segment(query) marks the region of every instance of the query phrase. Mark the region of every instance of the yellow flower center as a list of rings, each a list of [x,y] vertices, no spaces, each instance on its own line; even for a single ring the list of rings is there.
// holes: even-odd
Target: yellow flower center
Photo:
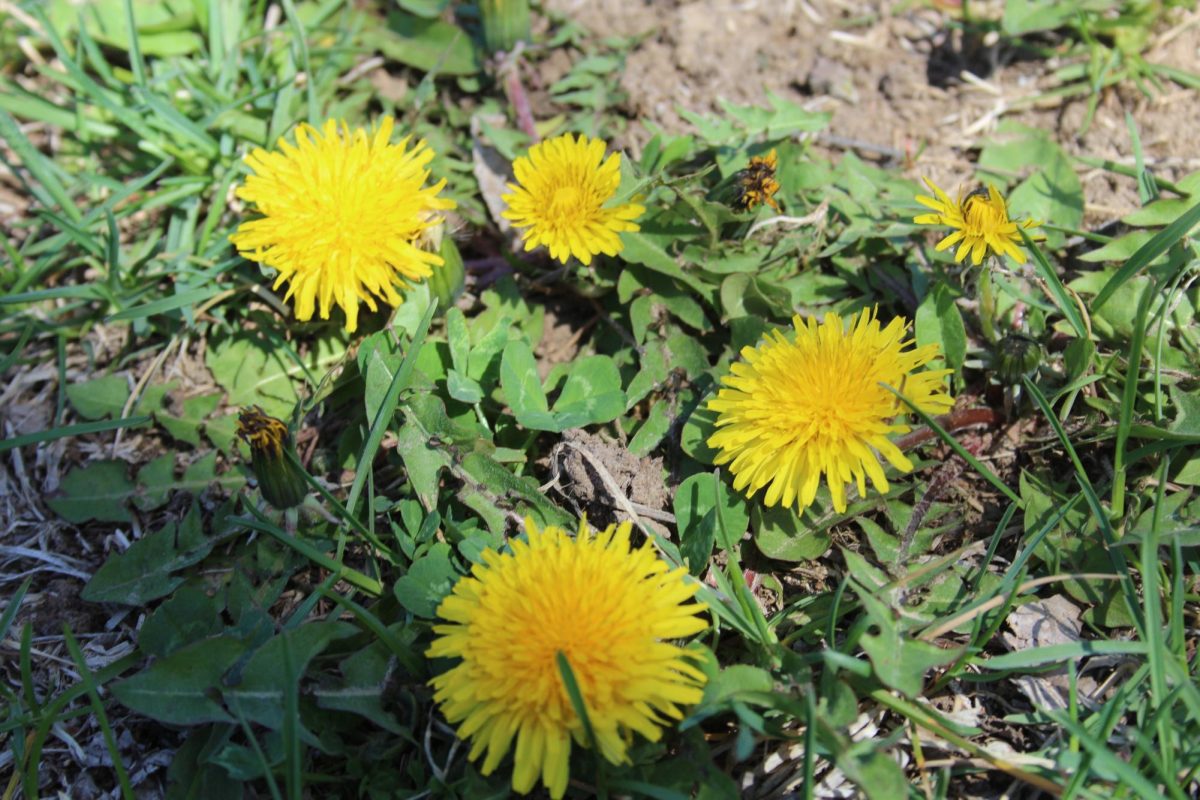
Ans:
[[[977,235],[983,235],[997,230],[1008,222],[1006,210],[1003,204],[997,205],[990,202],[989,198],[976,194],[970,194],[962,203],[964,221],[969,231]]]
[[[578,187],[568,185],[559,187],[554,190],[548,214],[560,225],[571,223],[586,212],[582,207],[583,194]]]

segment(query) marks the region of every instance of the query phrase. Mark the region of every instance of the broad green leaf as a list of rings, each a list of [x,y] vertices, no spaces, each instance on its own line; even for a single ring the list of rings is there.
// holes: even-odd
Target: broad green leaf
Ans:
[[[1019,37],[1031,33],[1058,29],[1075,19],[1077,15],[1087,10],[1107,10],[1112,4],[1103,0],[1083,0],[1079,2],[1045,2],[1045,0],[1007,0],[1003,7],[1002,29],[1009,37]]]
[[[1136,252],[1156,235],[1156,231],[1136,230],[1130,232],[1080,256],[1080,260],[1091,263],[1098,263],[1108,261],[1126,261]],[[1097,294],[1101,287],[1097,286],[1095,290]]]
[[[771,692],[774,687],[774,680],[770,672],[764,669],[747,664],[733,664],[720,670],[706,685],[702,705],[706,707],[739,699],[744,696]]]
[[[363,398],[366,411],[366,418],[369,422],[375,420],[387,394],[395,375],[403,360],[404,356],[390,331],[386,330],[367,336],[360,345],[357,357],[364,382]]]
[[[221,475],[217,475],[216,471],[217,463],[217,452],[210,451],[189,465],[188,465],[181,480],[174,487],[197,495],[201,494],[208,489],[211,484],[217,483],[227,491],[232,491],[242,486],[246,483],[245,473],[236,469],[230,470]]]
[[[708,446],[708,440],[716,431],[715,423],[718,415],[707,408],[706,403],[702,400],[690,414],[684,424],[680,440],[680,445],[684,452],[702,464],[712,465],[719,451]]]
[[[199,641],[178,650],[130,678],[112,685],[111,690],[115,698],[125,706],[143,715],[168,724],[179,725],[197,725],[210,722],[234,722],[233,718],[213,698],[218,695],[223,676],[245,651],[245,645],[237,639],[223,636]]]
[[[910,783],[901,768],[889,754],[877,749],[864,752],[851,747],[836,756],[835,763],[860,790],[868,800],[894,800],[905,797],[910,787]]]
[[[393,706],[386,694],[392,669],[390,652],[382,642],[376,642],[343,660],[340,665],[342,679],[333,685],[324,684],[312,691],[317,703],[322,708],[353,713],[363,717],[388,732],[406,738],[412,738],[409,729],[401,724],[390,710]]]
[[[240,671],[241,682],[228,681],[224,693],[227,705],[237,708],[247,719],[274,730],[284,727],[284,696],[288,688],[285,683],[287,673],[291,672],[293,680],[299,681],[304,674],[310,661],[320,653],[332,641],[350,636],[358,632],[356,627],[340,620],[306,623],[276,635],[259,648]]]
[[[54,511],[68,521],[78,523],[90,520],[128,522],[132,519],[124,503],[134,494],[134,487],[129,479],[124,462],[108,461],[98,461],[73,469],[60,484],[58,496],[49,498],[47,502]]]
[[[132,3],[137,34],[138,48],[143,56],[166,57],[191,55],[202,51],[204,40],[194,31],[195,21],[192,4],[182,0],[163,0],[159,2],[142,1]],[[83,19],[91,36],[98,42],[126,52],[130,51],[132,44],[130,30],[125,10],[125,0],[97,0],[82,7]],[[72,13],[66,10],[63,21],[73,28],[74,19],[67,22],[65,15]],[[74,4],[64,3],[77,14]]]
[[[166,503],[176,482],[174,473],[175,463],[175,453],[169,452],[154,459],[139,469],[137,477],[137,492],[132,498],[135,505],[143,511],[154,509]]]
[[[402,12],[394,11],[388,14],[386,27],[377,27],[364,33],[364,44],[383,53],[386,57],[425,72],[435,72],[439,75],[448,76],[472,75],[480,71],[481,63],[480,55],[471,37],[458,26],[436,19],[428,19]]]
[[[447,390],[452,398],[461,402],[472,404],[480,402],[484,396],[483,390],[478,382],[454,369],[450,369],[447,374]]]
[[[1108,283],[1102,288],[1093,301],[1092,308],[1099,309],[1123,286],[1132,278],[1152,263],[1161,255],[1179,244],[1193,227],[1200,223],[1200,203],[1196,203],[1165,228],[1159,231],[1133,254],[1118,270]]]
[[[664,344],[659,340],[653,340],[646,344],[639,360],[640,367],[638,372],[630,382],[626,390],[626,410],[630,409],[646,397],[652,391],[666,380],[668,376],[668,360],[664,351]]]
[[[397,0],[399,6],[407,11],[422,17],[429,18],[437,18],[447,6],[450,0]]]
[[[1026,216],[1058,226],[1074,228],[1082,224],[1083,206],[1082,186],[1070,160],[1060,146],[1044,131],[1015,122],[1002,122],[994,137],[982,149],[978,162],[981,171],[1003,176],[1015,174],[1031,174],[1028,178],[1009,193],[1007,199],[1012,217],[1018,219]],[[1063,234],[1050,230],[1044,230],[1051,247],[1057,247],[1063,238]]]
[[[67,384],[66,395],[78,414],[85,419],[94,420],[109,417],[120,417],[124,406],[130,395],[128,379],[125,375],[108,375],[81,383]]]
[[[949,367],[956,370],[961,369],[965,358],[967,343],[965,328],[961,315],[951,293],[944,284],[937,283],[917,308],[915,319],[915,336],[917,345],[937,344]]]
[[[470,333],[462,310],[456,307],[450,307],[446,313],[446,322],[447,336],[453,369],[464,374],[468,372],[471,347]]]
[[[427,431],[423,425],[415,424],[411,421],[400,428],[397,438],[397,451],[404,462],[409,481],[425,509],[434,509],[437,505],[440,471],[451,466],[450,457],[443,448],[431,445]],[[414,412],[408,410],[409,416]]]
[[[775,507],[767,508],[758,501],[752,501],[751,517],[755,543],[762,554],[777,560],[795,562],[815,559],[824,553],[829,547],[831,539],[827,530],[813,528],[791,508]]]
[[[870,590],[859,587],[857,595],[872,624],[880,632],[864,634],[859,642],[871,661],[876,676],[887,686],[910,698],[918,696],[921,692],[926,671],[954,660],[960,652],[956,649],[943,649],[934,644],[910,637],[901,630],[897,620],[898,612],[890,608]]]
[[[161,412],[155,414],[157,420],[173,438],[196,447],[201,446],[200,431],[205,419],[219,406],[221,396],[218,392],[209,394],[190,397],[183,401],[183,411],[180,417],[174,417]]]
[[[203,589],[197,586],[184,585],[177,590],[174,595],[157,607],[138,630],[138,645],[141,650],[156,658],[161,658],[182,647],[202,639],[218,634],[224,626],[220,617],[221,605]]]
[[[1200,436],[1200,392],[1194,391],[1184,391],[1177,385],[1172,385],[1169,390],[1172,403],[1175,409],[1174,418],[1167,427],[1173,433],[1185,436]]]
[[[677,488],[673,503],[680,542],[680,551],[686,560],[693,575],[701,575],[706,568],[714,545],[718,538],[717,504],[721,506],[720,514],[732,541],[740,541],[749,523],[750,515],[745,498],[731,489],[724,481],[717,482],[711,473],[703,472],[688,477]]]
[[[426,554],[413,563],[407,574],[397,579],[394,585],[395,597],[405,609],[420,617],[433,618],[442,599],[450,593],[459,576],[450,559],[450,548],[445,542],[438,542],[433,545]]]
[[[749,316],[767,318],[786,318],[790,314],[792,306],[790,293],[785,289],[775,284],[761,280],[756,276],[743,273],[736,273],[726,277],[721,285],[720,292],[723,314],[728,318],[733,318]]]
[[[622,383],[619,370],[611,358],[603,355],[595,355],[576,360],[556,401],[552,413],[558,430],[609,422],[621,415],[625,411],[626,397],[621,388]]]
[[[645,457],[657,447],[669,430],[672,422],[668,409],[668,402],[660,401],[651,406],[649,415],[636,430],[629,442],[628,448],[630,453],[639,458]]]
[[[303,367],[282,350],[273,346],[262,337],[246,333],[210,340],[205,359],[216,380],[227,392],[229,405],[236,408],[257,404],[268,414],[280,418],[288,418],[299,397],[298,384],[304,380],[305,366],[317,380],[344,354],[345,343],[331,336],[324,336],[312,342],[310,348],[303,358]]]
[[[763,108],[755,106],[739,106],[727,101],[721,101],[722,109],[732,118],[739,122],[748,136],[762,136],[769,140],[787,138],[799,133],[812,133],[825,129],[833,116],[827,112],[810,111],[802,106],[768,90],[765,95],[770,108]]]
[[[508,342],[503,351],[500,374],[502,387],[506,401],[518,421],[527,428],[538,430],[556,430],[556,422],[549,412],[549,407],[541,382],[532,350],[524,339],[513,339]]]
[[[696,293],[696,296],[710,306],[715,306],[715,293],[713,287],[706,284],[696,275],[684,271],[667,249],[679,238],[679,231],[661,227],[653,221],[642,222],[642,229],[638,232],[620,234],[623,245],[620,257],[629,263],[640,264],[660,274],[676,280]]]
[[[524,502],[528,507],[517,509],[518,513],[531,515],[539,525],[553,524],[573,530],[578,523],[565,512],[549,501],[541,492],[537,480],[531,476],[517,477],[506,467],[483,453],[475,452],[464,457],[462,463],[463,471],[479,483],[491,496],[490,501],[494,507],[497,500],[509,498]]]
[[[204,559],[214,546],[214,540],[205,535],[198,511],[194,509],[179,524],[173,522],[133,543],[126,552],[112,555],[92,577],[81,592],[81,597],[90,602],[103,602],[137,606],[171,593],[184,581],[184,576],[172,574]]]

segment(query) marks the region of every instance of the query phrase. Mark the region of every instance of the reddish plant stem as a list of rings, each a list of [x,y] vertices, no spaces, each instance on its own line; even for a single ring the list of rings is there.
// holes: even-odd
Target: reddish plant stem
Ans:
[[[518,59],[519,53],[513,53],[502,70],[505,92],[514,109],[519,128],[535,142],[539,140],[529,98],[520,79],[519,71],[520,63]]]
[[[937,418],[938,424],[949,433],[969,427],[996,425],[1003,421],[1004,415],[991,408],[976,408],[957,411]],[[922,427],[896,440],[896,445],[904,452],[935,438],[936,434],[932,429],[926,426]]]

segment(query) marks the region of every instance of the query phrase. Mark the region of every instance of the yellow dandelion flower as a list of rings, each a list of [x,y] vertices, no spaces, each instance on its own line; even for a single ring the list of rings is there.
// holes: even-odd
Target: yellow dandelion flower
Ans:
[[[957,202],[951,200],[943,190],[926,177],[925,182],[937,197],[918,195],[915,200],[937,213],[924,213],[913,218],[916,224],[942,225],[955,229],[935,246],[938,251],[946,250],[957,243],[956,262],[962,262],[969,252],[973,263],[977,267],[989,252],[1009,256],[1019,264],[1025,264],[1026,256],[1021,247],[1022,239],[1018,231],[1018,223],[1009,219],[1006,202],[994,185],[989,184],[987,189],[980,188],[959,197]],[[1028,230],[1042,224],[1030,218],[1019,223],[1020,227]]]
[[[617,192],[620,182],[620,154],[612,154],[605,159],[606,145],[602,140],[565,134],[534,145],[526,156],[517,158],[512,165],[517,184],[508,183],[511,193],[501,196],[509,208],[501,214],[520,230],[526,252],[545,244],[554,258],[565,264],[571,255],[587,266],[596,254],[617,255],[623,246],[618,233],[638,231],[640,227],[633,221],[645,211],[644,207],[634,203],[605,207]]]
[[[747,168],[736,173],[738,195],[735,199],[734,206],[737,211],[751,211],[764,202],[777,212],[781,210],[774,198],[780,187],[776,178],[777,160],[777,152],[773,149],[765,156],[756,156],[752,157]]]
[[[334,302],[346,313],[346,331],[356,331],[359,300],[375,311],[377,297],[394,306],[403,299],[396,289],[430,276],[433,267],[442,265],[442,257],[421,249],[417,240],[429,229],[441,223],[440,211],[456,207],[452,200],[437,197],[446,181],[425,187],[434,153],[421,140],[409,149],[409,136],[391,145],[394,121],[384,116],[373,136],[335,120],[328,120],[320,131],[304,123],[296,130],[294,146],[281,137],[274,153],[258,148],[244,158],[253,173],[237,191],[237,196],[256,207],[263,217],[242,223],[230,239],[242,256],[279,271],[273,288],[290,283],[285,300],[295,297],[295,317],[301,321],[310,320],[318,304],[321,318],[328,319]]]
[[[481,770],[486,775],[494,771],[516,740],[511,787],[520,794],[529,792],[539,777],[553,798],[562,798],[568,782],[571,741],[587,746],[582,721],[575,712],[561,678],[556,655],[564,654],[575,676],[602,756],[612,763],[627,763],[627,747],[633,731],[655,742],[667,720],[681,718],[680,706],[698,703],[706,676],[689,661],[697,655],[665,640],[685,638],[706,629],[702,603],[687,602],[700,589],[683,568],[671,570],[648,545],[631,548],[629,522],[593,533],[583,521],[575,538],[553,525],[541,530],[527,518],[528,541],[512,540],[512,553],[484,552],[483,561],[442,601],[437,614],[448,623],[433,627],[438,636],[427,651],[427,656],[461,658],[459,664],[432,679],[436,701],[461,738],[471,740],[471,760],[487,751]]]
[[[823,323],[794,317],[794,342],[776,330],[756,347],[746,347],[708,407],[718,413],[717,430],[708,440],[709,446],[720,451],[714,463],[730,465],[734,488],[752,496],[766,485],[765,506],[796,504],[798,511],[813,503],[821,476],[825,474],[835,510],[846,510],[845,484],[854,479],[860,496],[865,496],[867,476],[880,494],[888,491],[888,483],[879,460],[879,454],[898,470],[909,472],[914,465],[888,437],[909,430],[906,424],[894,422],[903,404],[881,384],[897,388],[925,412],[933,414],[949,411],[954,402],[942,386],[951,369],[915,371],[939,355],[937,344],[910,349],[911,341],[906,339],[907,321],[899,316],[883,329],[871,309],[850,318],[847,327],[837,313],[827,313]]]

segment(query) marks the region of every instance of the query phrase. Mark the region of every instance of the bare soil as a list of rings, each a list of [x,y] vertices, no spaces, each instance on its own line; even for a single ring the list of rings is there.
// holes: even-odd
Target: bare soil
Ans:
[[[764,105],[767,90],[812,109],[832,113],[832,124],[818,144],[833,150],[853,148],[862,156],[898,163],[910,177],[927,176],[948,189],[969,182],[977,150],[1004,118],[1052,132],[1067,153],[1134,163],[1124,115],[1134,115],[1147,159],[1159,176],[1172,181],[1200,167],[1193,145],[1194,132],[1200,127],[1200,99],[1194,91],[1166,83],[1162,93],[1150,98],[1130,84],[1102,91],[1095,119],[1082,136],[1088,97],[1037,99],[1060,84],[1054,74],[1071,61],[1063,56],[1041,57],[1000,40],[966,41],[947,11],[901,2],[870,3],[841,0],[548,0],[548,9],[579,22],[598,36],[641,37],[628,56],[619,84],[628,97],[625,109],[633,121],[625,144],[635,151],[651,136],[643,120],[672,133],[691,129],[679,110],[706,113],[720,112],[721,101]],[[1093,169],[1082,174],[1087,226],[1098,226],[1128,213],[1139,205],[1134,181]],[[1180,14],[1154,36],[1145,61],[1190,71],[1200,71],[1200,13]],[[1001,3],[971,2],[973,14],[998,19]]]

